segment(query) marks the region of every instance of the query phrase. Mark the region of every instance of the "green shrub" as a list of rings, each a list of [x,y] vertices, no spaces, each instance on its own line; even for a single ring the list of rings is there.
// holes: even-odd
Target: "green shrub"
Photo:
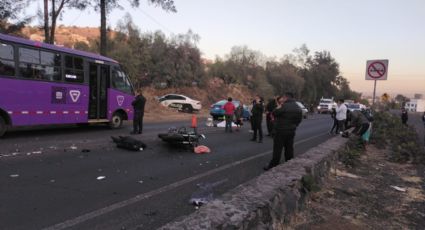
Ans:
[[[395,115],[388,112],[377,112],[374,116],[375,119],[372,127],[371,143],[379,148],[383,148],[388,147],[389,150],[387,155],[388,159],[395,162],[399,162],[416,161],[417,156],[423,151],[418,141],[418,136],[415,130],[411,127],[406,126],[401,123],[400,117]]]

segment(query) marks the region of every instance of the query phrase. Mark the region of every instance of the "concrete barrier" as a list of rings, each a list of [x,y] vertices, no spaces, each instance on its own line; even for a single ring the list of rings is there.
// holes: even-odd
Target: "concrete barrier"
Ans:
[[[160,228],[161,230],[190,229],[284,229],[285,224],[289,223],[297,211],[302,209],[308,194],[307,183],[315,183],[320,184],[326,177],[331,167],[337,161],[337,151],[344,146],[348,139],[337,136],[293,159],[268,171],[257,177],[237,187],[226,193],[220,198],[209,203],[190,215],[183,217]]]

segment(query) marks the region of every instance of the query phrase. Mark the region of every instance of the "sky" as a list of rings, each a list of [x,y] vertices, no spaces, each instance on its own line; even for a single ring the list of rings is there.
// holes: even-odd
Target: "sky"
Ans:
[[[425,94],[425,10],[425,0],[174,0],[178,13],[168,13],[142,0],[139,8],[131,8],[126,1],[122,1],[123,10],[114,9],[109,16],[108,25],[115,28],[119,20],[123,19],[127,12],[131,15],[134,23],[145,33],[160,30],[167,35],[186,33],[189,29],[200,36],[198,46],[205,58],[214,59],[217,55],[223,57],[230,52],[231,47],[245,45],[250,49],[260,51],[266,56],[280,58],[306,43],[312,54],[317,51],[329,51],[340,66],[341,75],[349,80],[351,88],[366,95],[372,95],[374,82],[365,78],[367,60],[388,59],[388,78],[377,82],[376,94],[381,95],[386,92],[393,96],[401,94],[411,97],[415,93]],[[83,11],[66,10],[59,24],[81,26],[96,27],[100,25],[100,15],[92,9]],[[42,8],[42,0],[27,9],[27,14],[39,7]]]

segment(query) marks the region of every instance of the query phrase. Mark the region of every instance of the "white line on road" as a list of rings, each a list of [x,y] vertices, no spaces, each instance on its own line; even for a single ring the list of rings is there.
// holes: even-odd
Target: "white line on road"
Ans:
[[[109,213],[116,210],[133,204],[149,198],[164,192],[166,192],[199,179],[219,172],[255,159],[265,156],[273,152],[270,150],[238,161],[236,161],[228,164],[194,176],[176,182],[142,194],[136,195],[135,197],[119,202],[113,204],[103,208],[87,213],[77,217],[49,227],[43,229],[45,230],[56,230],[68,228],[105,214]],[[322,136],[327,135],[327,133],[314,136],[296,142],[293,144],[297,145],[308,141]]]

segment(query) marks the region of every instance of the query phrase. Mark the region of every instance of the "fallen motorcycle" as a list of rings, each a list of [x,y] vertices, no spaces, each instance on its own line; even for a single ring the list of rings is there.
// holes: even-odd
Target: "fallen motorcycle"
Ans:
[[[185,127],[183,127],[177,128],[173,127],[169,129],[167,133],[162,133],[158,134],[158,137],[163,141],[173,145],[191,146],[194,147],[198,146],[200,138],[201,139],[206,139],[205,135],[197,133],[197,129],[193,127],[193,130],[189,130]]]

